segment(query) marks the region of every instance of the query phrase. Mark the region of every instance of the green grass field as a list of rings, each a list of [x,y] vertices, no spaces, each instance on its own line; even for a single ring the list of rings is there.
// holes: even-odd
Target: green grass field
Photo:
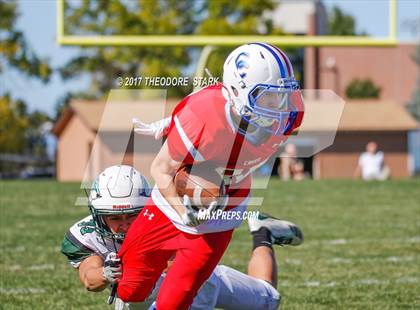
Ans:
[[[305,234],[305,243],[299,247],[275,248],[279,267],[279,289],[283,297],[283,309],[420,309],[420,184],[418,180],[363,183],[359,181],[307,181],[299,183],[284,183],[272,180],[262,209],[276,216],[296,222],[301,226]],[[88,213],[87,207],[74,206],[75,198],[83,195],[79,184],[62,184],[50,181],[0,181],[0,238],[1,242],[0,271],[0,309],[106,309],[107,292],[99,293],[90,293],[84,290],[79,282],[77,274],[67,263],[65,258],[60,253],[60,244],[64,233],[70,225]],[[245,224],[236,231],[233,241],[221,262],[245,272],[251,248],[251,239]]]

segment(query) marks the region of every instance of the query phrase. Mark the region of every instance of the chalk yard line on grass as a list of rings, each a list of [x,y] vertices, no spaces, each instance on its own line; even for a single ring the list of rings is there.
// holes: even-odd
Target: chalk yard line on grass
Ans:
[[[308,240],[308,239],[304,242],[303,247],[309,247],[325,245],[339,246],[344,245],[370,244],[405,244],[420,243],[420,236],[416,236],[409,238],[385,238],[379,239],[381,238],[375,239],[342,239],[320,240]],[[235,240],[233,244],[249,244],[249,241],[243,240]]]
[[[347,287],[362,286],[367,285],[365,286],[378,285],[384,285],[393,283],[402,284],[415,284],[420,283],[420,279],[417,277],[403,277],[395,279],[387,280],[382,280],[371,278],[361,279],[353,281],[341,281],[343,282],[331,281],[325,282],[314,280],[299,282],[283,281],[279,281],[279,285],[285,287],[334,287],[338,286]]]
[[[46,290],[41,288],[0,288],[0,294],[9,295],[14,295],[33,294],[42,294],[46,292]]]
[[[55,269],[55,265],[53,264],[46,264],[34,265],[24,266],[17,264],[13,264],[15,265],[6,266],[5,269],[12,272],[14,271],[25,270],[37,271],[46,270],[53,270]]]

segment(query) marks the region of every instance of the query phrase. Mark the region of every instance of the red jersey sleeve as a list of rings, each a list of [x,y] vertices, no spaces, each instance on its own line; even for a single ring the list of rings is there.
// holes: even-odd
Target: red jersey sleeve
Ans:
[[[173,115],[167,138],[168,147],[170,155],[173,160],[187,164],[192,164],[195,162],[200,162],[206,160],[200,150],[204,144],[204,122],[200,119],[185,105],[183,108],[175,111]]]

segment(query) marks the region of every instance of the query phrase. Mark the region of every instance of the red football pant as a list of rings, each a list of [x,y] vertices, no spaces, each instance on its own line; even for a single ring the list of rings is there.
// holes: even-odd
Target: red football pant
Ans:
[[[188,309],[201,286],[209,277],[224,253],[232,237],[232,230],[223,232],[200,235],[189,234],[178,230],[166,216],[158,209],[150,198],[145,207],[130,227],[119,253],[122,261],[123,273],[118,285],[117,296],[125,302],[140,302],[145,300],[152,291],[156,282],[161,274],[167,267],[168,260],[175,255],[174,261],[166,275],[158,293],[156,308],[160,310]]]

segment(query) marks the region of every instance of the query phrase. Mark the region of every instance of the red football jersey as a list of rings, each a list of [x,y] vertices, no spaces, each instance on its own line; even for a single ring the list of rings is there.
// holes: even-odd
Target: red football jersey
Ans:
[[[238,125],[233,122],[230,115],[230,108],[229,104],[222,94],[222,84],[204,88],[184,98],[174,110],[167,140],[169,151],[173,160],[189,164],[197,164],[201,162],[210,162],[216,166],[216,171],[222,176],[231,176],[225,182],[230,183],[229,196],[244,198],[248,196],[251,185],[251,173],[264,164],[278,149],[280,144],[288,138],[284,136],[270,136],[263,144],[255,145],[244,138],[239,150],[237,142],[236,148],[233,146],[237,132]],[[235,153],[233,164],[231,153]],[[232,161],[228,163],[230,157]]]

